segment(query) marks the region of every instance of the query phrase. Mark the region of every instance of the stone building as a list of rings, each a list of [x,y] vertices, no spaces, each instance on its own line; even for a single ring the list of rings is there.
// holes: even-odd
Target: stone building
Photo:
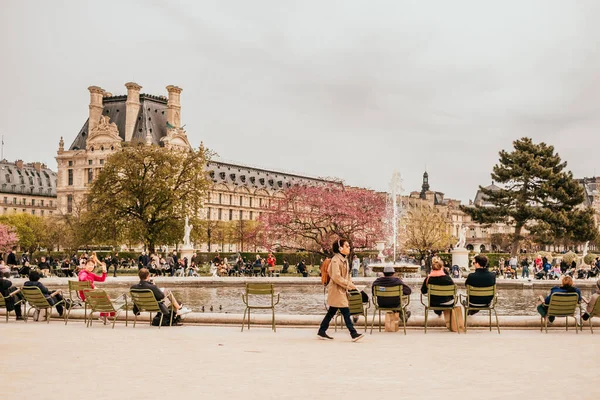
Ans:
[[[33,215],[45,216],[53,215],[56,210],[57,205],[56,200],[56,173],[48,168],[46,165],[38,162],[32,163],[25,163],[19,159],[13,163],[3,160],[0,163],[0,215],[20,213],[29,213]]]
[[[142,94],[140,85],[131,82],[126,84],[127,95],[114,96],[98,86],[89,87],[90,96],[89,115],[70,146],[66,148],[61,137],[57,155],[58,171],[56,189],[59,214],[76,213],[86,194],[89,186],[98,175],[109,155],[127,142],[139,141],[164,147],[183,148],[191,147],[185,131],[181,125],[181,107],[180,98],[182,89],[176,86],[166,86],[168,97]],[[233,162],[211,161],[206,168],[213,183],[204,207],[204,217],[209,220],[231,221],[240,220],[256,220],[281,190],[296,184],[325,184],[328,180],[249,166]],[[226,249],[236,251],[234,244]]]

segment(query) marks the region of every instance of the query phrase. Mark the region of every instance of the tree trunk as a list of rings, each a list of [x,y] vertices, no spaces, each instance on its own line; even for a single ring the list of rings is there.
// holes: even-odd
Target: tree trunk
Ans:
[[[511,257],[517,256],[519,252],[520,248],[521,236],[521,232],[523,225],[519,224],[517,224],[515,228],[514,235],[511,245]]]

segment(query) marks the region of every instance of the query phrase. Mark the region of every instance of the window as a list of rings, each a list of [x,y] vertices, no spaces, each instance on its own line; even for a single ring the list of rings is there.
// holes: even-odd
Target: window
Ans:
[[[11,176],[10,174],[6,174],[5,177],[5,179],[7,183],[11,183]]]
[[[211,218],[211,213],[212,209],[209,207],[207,211],[207,220],[210,220]]]
[[[239,220],[242,220],[243,218],[243,212],[241,209],[239,212]]]
[[[15,196],[13,199],[13,204],[17,204],[17,199]]]
[[[22,176],[20,176],[20,184],[24,185],[22,184],[24,184],[24,177]],[[31,181],[33,185],[33,180],[31,180]]]
[[[32,209],[31,212],[32,215],[35,215],[35,209]]]
[[[88,160],[88,165],[92,165],[92,160]]]
[[[40,212],[42,217],[43,215],[44,217],[44,210],[42,210]]]
[[[222,194],[219,193],[218,198],[218,203],[221,204],[222,202]]]
[[[263,199],[261,198],[259,198],[259,207],[262,207],[263,203]]]
[[[229,195],[229,204],[232,205],[233,203],[233,196],[231,195]]]
[[[253,199],[251,196],[249,199],[249,206],[252,207],[253,205]]]
[[[35,206],[35,199],[32,199],[31,201],[31,205],[34,206]]]
[[[68,213],[72,213],[73,207],[73,197],[72,195],[68,195],[67,198],[67,211]]]
[[[222,210],[220,207],[218,210],[218,220],[222,220]]]
[[[32,185],[33,185],[33,178],[31,177],[29,177],[29,184]]]
[[[87,171],[87,177],[88,183],[91,183],[93,180],[93,170],[92,168],[88,168]]]
[[[69,167],[73,166],[73,161],[69,161],[68,164]]]
[[[51,200],[49,200],[49,206],[52,207],[53,205],[53,201]]]
[[[252,220],[253,220],[253,211],[250,211],[249,214],[249,219]]]
[[[4,204],[7,204],[8,202],[8,198],[6,197],[4,197]]]
[[[22,198],[22,205],[26,205],[26,198]]]
[[[72,169],[68,169],[68,185],[71,186],[73,185],[73,171]]]
[[[229,212],[229,220],[231,221],[233,218],[233,210],[230,209]]]
[[[240,195],[239,198],[239,205],[242,206],[243,206],[243,196]]]
[[[44,206],[44,200],[42,200],[44,199],[40,200],[40,205],[43,206]]]
[[[100,159],[100,165],[103,165],[104,163],[104,159]]]

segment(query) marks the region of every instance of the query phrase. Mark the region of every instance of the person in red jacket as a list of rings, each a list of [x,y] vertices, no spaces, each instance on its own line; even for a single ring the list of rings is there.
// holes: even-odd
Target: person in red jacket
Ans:
[[[273,276],[275,269],[276,259],[273,255],[272,253],[269,253],[267,258],[266,261],[266,262],[268,266],[270,276]]]

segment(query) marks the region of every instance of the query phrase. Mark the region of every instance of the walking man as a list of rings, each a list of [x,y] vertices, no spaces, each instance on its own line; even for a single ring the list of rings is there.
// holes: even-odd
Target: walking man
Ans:
[[[328,298],[327,296],[328,311],[320,325],[317,338],[325,340],[332,340],[333,338],[326,334],[331,320],[339,310],[351,335],[352,341],[359,341],[364,335],[358,333],[354,327],[350,313],[347,291],[356,289],[349,274],[348,256],[351,250],[349,241],[344,239],[340,239],[333,243],[332,249],[334,254],[332,258],[327,271],[330,278],[328,286]]]

